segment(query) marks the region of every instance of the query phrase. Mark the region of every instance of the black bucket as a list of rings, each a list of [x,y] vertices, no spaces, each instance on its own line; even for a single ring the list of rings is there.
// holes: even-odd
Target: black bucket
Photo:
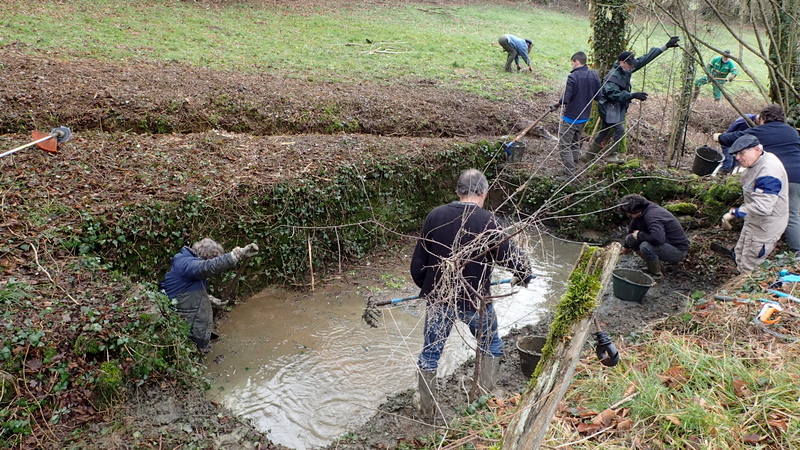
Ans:
[[[526,148],[526,144],[519,142],[514,142],[505,147],[508,162],[520,162],[524,155]]]
[[[652,277],[638,270],[628,269],[617,269],[612,272],[613,282],[613,288],[614,296],[624,301],[641,302],[644,298],[648,291],[655,283]]]
[[[520,364],[522,372],[527,378],[531,377],[540,360],[542,348],[544,347],[547,338],[543,336],[526,336],[521,338],[517,342],[517,348],[520,360]]]
[[[703,176],[712,174],[719,164],[724,160],[724,156],[720,151],[708,146],[700,146],[695,149],[695,158],[693,162],[692,171],[695,174],[699,176]]]

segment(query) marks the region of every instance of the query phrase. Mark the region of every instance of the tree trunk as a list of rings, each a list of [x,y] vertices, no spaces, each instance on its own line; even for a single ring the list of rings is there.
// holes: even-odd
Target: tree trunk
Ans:
[[[591,328],[593,312],[601,300],[603,293],[611,278],[612,272],[619,258],[621,244],[613,243],[602,249],[585,246],[570,276],[567,292],[556,308],[556,318],[553,323],[539,363],[533,375],[531,382],[503,436],[502,450],[514,450],[518,449],[535,450],[539,448],[560,401],[568,388]]]

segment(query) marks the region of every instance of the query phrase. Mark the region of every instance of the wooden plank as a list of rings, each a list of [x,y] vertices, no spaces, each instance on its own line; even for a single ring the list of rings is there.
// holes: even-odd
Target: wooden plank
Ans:
[[[569,332],[559,340],[552,353],[543,356],[538,368],[539,374],[535,385],[527,390],[523,396],[515,414],[505,431],[502,446],[503,450],[529,449],[534,450],[539,449],[552,419],[569,385],[589,334],[593,331],[593,317],[596,307],[570,325]],[[587,267],[596,267],[601,264],[600,288],[596,294],[595,305],[599,305],[606,287],[611,280],[612,273],[619,259],[621,244],[613,243],[602,249],[597,249]],[[585,244],[578,261],[583,261],[583,256],[589,248]],[[548,341],[560,338],[553,336],[552,329]]]

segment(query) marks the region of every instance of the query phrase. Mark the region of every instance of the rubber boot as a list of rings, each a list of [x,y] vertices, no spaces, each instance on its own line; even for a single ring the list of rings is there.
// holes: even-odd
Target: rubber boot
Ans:
[[[601,145],[592,140],[589,144],[587,151],[581,155],[580,160],[583,163],[589,163],[595,159],[602,149]]]
[[[646,261],[647,268],[650,273],[655,279],[659,279],[663,277],[662,265],[660,260],[657,259],[652,261]]]
[[[426,371],[420,370],[418,373],[418,388],[412,399],[412,404],[422,417],[432,418],[435,413],[436,398],[438,394],[438,387],[436,381],[436,371]]]
[[[479,379],[479,386],[483,393],[497,394],[496,389],[500,357],[495,357],[483,356],[481,363],[481,367]]]
[[[621,164],[625,163],[625,159],[622,158],[618,156],[616,152],[613,152],[607,156],[606,161],[609,164]]]

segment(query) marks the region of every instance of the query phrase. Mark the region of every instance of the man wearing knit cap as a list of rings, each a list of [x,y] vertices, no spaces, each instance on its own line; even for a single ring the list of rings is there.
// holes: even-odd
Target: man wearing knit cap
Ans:
[[[498,42],[504,50],[508,54],[505,66],[505,72],[512,72],[512,63],[516,64],[517,71],[521,71],[520,60],[521,57],[526,64],[528,72],[532,72],[532,68],[529,56],[532,46],[532,41],[528,39],[524,39],[508,34],[504,34],[498,38]]]
[[[725,50],[723,54],[715,57],[706,65],[706,70],[707,74],[700,77],[695,81],[695,85],[693,97],[697,98],[701,86],[708,83],[712,83],[713,87],[713,99],[718,102],[721,98],[721,87],[727,82],[732,82],[738,74],[738,70],[735,64],[730,58],[730,50]],[[710,78],[714,79],[717,83],[713,83]]]
[[[229,253],[225,253],[223,247],[212,239],[206,238],[195,243],[191,247],[184,247],[171,259],[171,268],[160,285],[172,302],[175,310],[182,315],[191,328],[189,337],[203,354],[209,352],[213,326],[212,298],[207,291],[207,278],[221,274],[235,267],[237,263],[246,257],[254,256],[259,250],[255,242],[243,247],[236,247]]]
[[[722,226],[726,229],[732,229],[732,221],[736,218],[743,218],[745,223],[733,251],[733,255],[740,273],[745,274],[750,272],[770,255],[785,229],[789,220],[788,191],[788,177],[780,160],[773,153],[765,152],[757,137],[747,134],[738,138],[729,149],[729,153],[733,154],[737,161],[745,170],[741,177],[741,182],[744,200],[742,206],[730,209],[722,218]]]
[[[611,135],[607,148],[606,163],[619,164],[625,161],[617,156],[618,144],[625,135],[624,122],[629,105],[633,98],[644,102],[647,98],[648,94],[644,92],[630,92],[631,86],[630,82],[632,73],[644,67],[667,49],[678,46],[679,36],[672,36],[664,46],[652,48],[648,53],[638,58],[630,51],[621,52],[616,62],[605,78],[598,99],[598,110],[601,121],[601,130],[590,144],[588,151],[581,157],[585,163],[594,160],[603,149],[602,142]]]

